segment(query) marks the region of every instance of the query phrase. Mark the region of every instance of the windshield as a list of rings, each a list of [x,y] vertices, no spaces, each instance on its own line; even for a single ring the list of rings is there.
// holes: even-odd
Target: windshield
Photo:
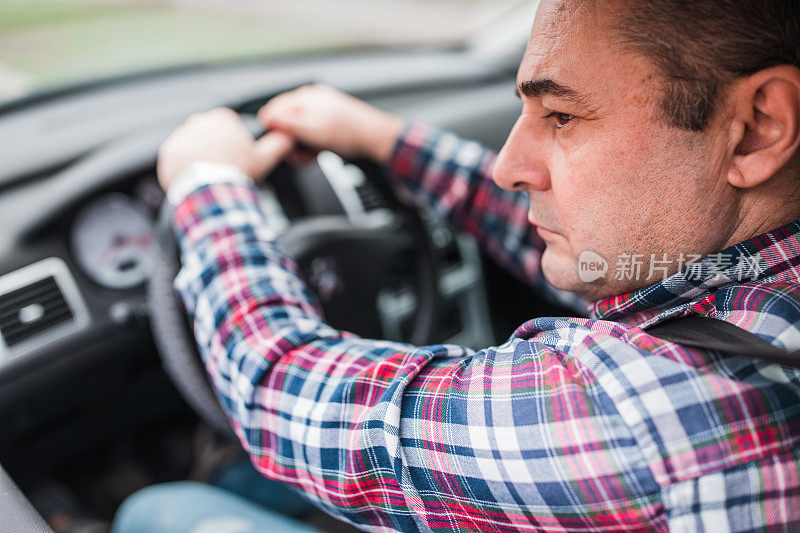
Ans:
[[[194,63],[221,62],[360,47],[446,46],[461,42],[482,27],[496,21],[521,1],[512,0],[295,0],[291,2],[268,0],[0,0],[0,101],[16,98],[38,90],[75,82],[145,70]]]

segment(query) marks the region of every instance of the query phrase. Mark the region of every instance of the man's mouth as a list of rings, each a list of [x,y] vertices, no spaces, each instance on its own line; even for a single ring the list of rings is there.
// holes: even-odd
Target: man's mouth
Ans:
[[[528,217],[529,223],[535,227],[537,232],[539,232],[540,236],[544,238],[548,236],[554,236],[559,234],[557,232],[544,226],[536,221],[533,214],[529,212]]]
[[[540,226],[536,226],[536,232],[542,239],[546,241],[554,238],[559,235],[555,232],[547,229]]]

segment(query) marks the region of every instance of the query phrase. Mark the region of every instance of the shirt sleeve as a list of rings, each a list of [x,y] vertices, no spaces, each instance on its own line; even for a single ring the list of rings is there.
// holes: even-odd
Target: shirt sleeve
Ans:
[[[524,192],[503,190],[492,180],[492,171],[497,155],[476,142],[462,139],[453,134],[412,119],[406,119],[405,127],[386,165],[390,182],[398,195],[446,222],[454,229],[472,235],[491,258],[522,281],[538,290],[546,299],[585,314],[589,307],[588,302],[573,293],[557,290],[542,275],[541,260],[544,244],[528,220],[529,197]]]
[[[632,438],[609,399],[581,367],[554,347],[563,338],[548,345],[515,336],[506,344],[477,352],[455,345],[416,346],[366,339],[329,327],[293,261],[275,243],[259,209],[256,189],[250,184],[222,182],[201,186],[184,198],[174,212],[175,231],[181,248],[182,267],[175,281],[189,315],[205,366],[235,431],[256,467],[266,476],[289,483],[333,515],[364,528],[379,531],[503,531],[557,529],[596,531],[598,523],[611,530],[651,530],[661,511],[658,492]]]

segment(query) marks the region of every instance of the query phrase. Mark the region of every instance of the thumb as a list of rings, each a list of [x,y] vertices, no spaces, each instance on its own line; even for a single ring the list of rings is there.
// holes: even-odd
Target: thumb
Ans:
[[[254,178],[259,181],[293,150],[294,146],[294,141],[291,136],[281,132],[275,131],[271,131],[264,135],[254,143],[253,150],[253,165],[252,170]]]

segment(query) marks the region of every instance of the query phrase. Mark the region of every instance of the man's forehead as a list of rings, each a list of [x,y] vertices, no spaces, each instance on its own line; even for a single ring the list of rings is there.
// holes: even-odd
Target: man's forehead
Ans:
[[[602,37],[608,24],[595,3],[576,0],[543,0],[538,8],[528,44],[518,72],[518,81],[520,92],[530,94],[523,90],[525,82],[551,81],[559,85],[573,88],[582,92],[591,92],[588,87],[598,84],[598,77],[595,73],[601,69],[607,58],[603,57],[603,47],[608,45],[601,41],[609,41]]]
[[[597,25],[597,13],[586,7],[584,3],[571,0],[542,0],[539,4],[521,68],[532,78],[548,77],[554,72],[539,72],[540,69],[557,69],[581,60],[592,43],[596,40],[596,34],[591,36],[587,29]]]

